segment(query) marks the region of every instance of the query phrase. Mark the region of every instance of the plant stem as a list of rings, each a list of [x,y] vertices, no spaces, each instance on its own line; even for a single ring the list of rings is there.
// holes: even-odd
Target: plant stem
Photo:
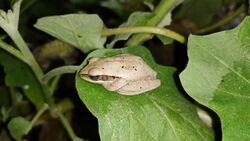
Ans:
[[[68,98],[66,98],[62,100],[57,103],[56,104],[55,106],[58,110],[59,111],[62,113],[64,113],[70,111],[74,108],[74,103]]]
[[[49,107],[47,104],[43,104],[45,105],[37,112],[35,116],[31,121],[28,128],[27,127],[26,134],[32,129],[32,128],[35,123],[38,119]]]
[[[61,75],[59,75],[55,77],[52,81],[50,85],[50,92],[53,94],[61,77]]]
[[[15,33],[15,34],[10,35],[10,36],[14,42],[18,47],[22,53],[23,55],[26,59],[25,59],[26,61],[30,66],[34,73],[38,79],[39,81],[43,75],[42,69],[41,69],[39,65],[35,59],[33,55],[29,49],[27,45],[24,41],[22,37],[18,31],[16,32]]]
[[[246,8],[246,7],[243,3],[239,8],[229,15],[216,22],[209,26],[201,29],[196,33],[201,34],[212,31],[230,22],[238,16],[247,9]]]
[[[16,49],[12,46],[8,44],[1,40],[0,41],[0,47],[4,50],[6,51],[12,55],[16,57],[22,61],[27,63],[25,59],[25,58],[20,51]]]
[[[76,136],[69,122],[64,115],[60,112],[59,112],[56,114],[60,117],[59,118],[61,121],[66,130],[70,137],[73,141],[82,141],[84,140]]]
[[[26,5],[23,6],[20,12],[20,14],[21,14],[29,8],[38,1],[36,0],[30,0],[28,1],[27,1]]]
[[[46,74],[45,74],[41,80],[44,84],[47,84],[49,80],[55,76],[67,73],[74,73],[81,68],[79,66],[69,65],[70,66],[66,66],[58,67],[50,71]]]
[[[52,94],[50,90],[48,85],[42,83],[42,81],[40,81],[40,84],[42,88],[43,92],[44,95],[43,95],[45,99],[45,101],[49,106],[51,110],[52,106],[53,108],[55,104],[53,99]]]
[[[123,27],[112,29],[104,29],[102,32],[102,36],[108,36],[117,34],[134,33],[152,33],[162,35],[168,37],[169,37],[178,41],[181,43],[184,43],[186,38],[181,35],[171,30],[163,28],[151,27],[147,26],[143,26],[141,27]]]
[[[153,17],[149,20],[145,26],[157,26],[158,23],[163,19],[165,15],[169,13],[172,9],[174,5],[177,2],[174,0],[161,0],[160,2],[153,12],[154,16],[155,17]],[[152,35],[148,34],[137,34],[139,35],[135,35],[126,43],[129,45],[136,45],[141,44],[152,37]]]
[[[150,19],[147,24],[147,25],[154,26],[158,24],[165,16],[167,14],[171,11],[174,6],[174,5],[176,2],[176,0],[161,0],[153,12],[153,13],[155,16]]]
[[[33,55],[29,49],[27,45],[24,41],[22,37],[18,31],[16,31],[15,34],[11,34],[10,36],[14,42],[18,47],[22,53],[25,58],[26,61],[34,73],[36,77],[39,81],[41,86],[42,87],[45,100],[48,104],[50,107],[54,105],[53,99],[49,90],[49,88],[48,86],[43,84],[41,80],[41,79],[43,76],[44,75],[41,68],[35,59]]]

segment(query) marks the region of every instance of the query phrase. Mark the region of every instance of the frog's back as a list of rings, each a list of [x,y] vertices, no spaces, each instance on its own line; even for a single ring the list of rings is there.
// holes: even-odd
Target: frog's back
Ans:
[[[152,77],[156,77],[156,72],[146,64],[142,58],[132,55],[122,54],[121,56],[109,57],[99,60],[96,65],[97,66],[102,70],[103,75],[105,75],[121,77],[131,80],[142,78],[144,78],[148,76]]]

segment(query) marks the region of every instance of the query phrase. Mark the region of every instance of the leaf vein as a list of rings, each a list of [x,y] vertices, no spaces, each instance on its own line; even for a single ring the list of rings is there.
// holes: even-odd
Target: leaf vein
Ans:
[[[196,43],[198,46],[211,56],[213,57],[218,61],[224,66],[230,70],[234,73],[239,77],[243,79],[245,81],[250,85],[250,81],[243,76],[231,67],[226,63],[223,61],[224,60],[220,58],[214,54],[213,54],[200,45],[201,44]]]
[[[69,19],[67,17],[66,20],[69,24],[71,28],[70,32],[71,31],[76,39],[77,43],[79,47],[81,46],[79,38],[77,36],[76,32],[73,30],[72,29],[74,29],[73,25]]]
[[[217,91],[223,92],[231,95],[235,97],[240,97],[250,99],[250,97],[249,96],[241,95],[240,94],[227,91],[226,90],[217,88]]]
[[[163,109],[159,106],[157,102],[155,102],[153,98],[152,100],[150,96],[148,98],[153,104],[156,108],[157,109],[158,109],[163,116],[164,118],[165,116],[165,118],[169,124],[177,140],[178,139],[179,140],[177,136],[177,134],[172,123],[171,122],[168,118],[166,114],[164,113]]]

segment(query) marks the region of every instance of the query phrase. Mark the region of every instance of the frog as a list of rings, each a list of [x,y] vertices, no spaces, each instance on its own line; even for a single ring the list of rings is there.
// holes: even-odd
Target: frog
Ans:
[[[122,53],[114,56],[108,57],[94,57],[89,59],[88,63],[85,67],[81,69],[79,74],[82,79],[86,81],[103,85],[106,90],[110,91],[114,91],[120,94],[125,95],[136,95],[144,93],[151,90],[155,89],[160,86],[161,82],[157,77],[157,72],[152,69],[141,57],[134,55],[126,53]]]

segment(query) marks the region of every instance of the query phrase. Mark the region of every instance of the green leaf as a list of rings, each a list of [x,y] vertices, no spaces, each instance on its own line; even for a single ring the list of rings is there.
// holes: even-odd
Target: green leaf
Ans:
[[[162,20],[158,25],[158,27],[164,28],[164,26],[170,25],[172,20],[171,15],[172,17],[172,13],[169,13],[166,15],[165,16]],[[174,40],[171,38],[164,36],[160,35],[156,35],[159,40],[165,45],[171,44]]]
[[[129,16],[128,21],[120,25],[120,27],[139,26],[141,26],[146,25],[147,21],[153,17],[153,14],[150,12],[135,12],[133,13]],[[113,48],[114,44],[119,41],[126,40],[132,35],[132,33],[130,34],[126,34],[116,35],[111,43],[107,45],[109,49],[110,48]]]
[[[8,128],[12,137],[17,140],[21,140],[23,135],[27,134],[27,133],[29,129],[30,122],[25,119],[22,117],[15,117],[17,118],[13,118],[10,122],[9,121]]]
[[[1,107],[1,106],[6,107],[10,105],[10,100],[9,93],[7,87],[0,86],[0,98],[1,96],[0,101],[0,109]]]
[[[167,45],[173,43],[174,39],[164,36],[160,35],[157,35],[158,39],[165,45]]]
[[[22,89],[24,93],[31,102],[38,108],[42,106],[44,102],[43,92],[38,81],[35,77],[33,73],[29,67],[25,64],[13,56],[12,56],[1,50],[0,51],[0,65],[3,65],[6,76],[5,77],[5,84],[10,87],[17,87],[22,88]]]
[[[177,12],[175,16],[177,18],[186,18],[194,22],[197,26],[201,27],[207,25],[212,19],[215,14],[220,10],[221,10],[222,2],[222,0],[185,0],[178,11]]]
[[[145,47],[135,46],[121,49],[103,49],[92,52],[82,64],[82,66],[86,65],[87,61],[90,57],[98,57],[111,56],[123,53],[133,54],[141,57],[158,73],[158,77],[161,81],[161,86],[152,91],[133,96],[126,96],[113,92],[107,91],[102,85],[90,83],[81,79],[78,72],[76,76],[76,88],[81,99],[91,112],[98,118],[99,124],[99,132],[102,141],[130,141],[147,140],[152,141],[165,140],[178,141],[183,140],[198,141],[202,140],[207,141],[213,141],[213,135],[212,130],[207,128],[200,120],[197,115],[195,107],[188,101],[184,98],[177,88],[174,81],[174,75],[176,71],[174,68],[162,66],[155,63],[149,51]]]
[[[69,15],[53,16],[45,17],[38,19],[37,23],[34,26],[39,29],[57,38],[70,44],[79,49],[85,53],[98,48],[103,48],[103,45],[106,39],[105,38],[101,38],[101,32],[103,27],[103,23],[99,16],[94,14],[67,14]]]
[[[232,30],[217,33],[205,36],[190,36],[188,44],[188,51],[189,61],[186,69],[180,75],[182,85],[189,95],[199,102],[215,110],[221,119],[223,138],[224,141],[248,141],[250,138],[250,114],[248,114],[250,111],[249,107],[250,103],[250,51],[250,19],[248,16],[238,27]]]

